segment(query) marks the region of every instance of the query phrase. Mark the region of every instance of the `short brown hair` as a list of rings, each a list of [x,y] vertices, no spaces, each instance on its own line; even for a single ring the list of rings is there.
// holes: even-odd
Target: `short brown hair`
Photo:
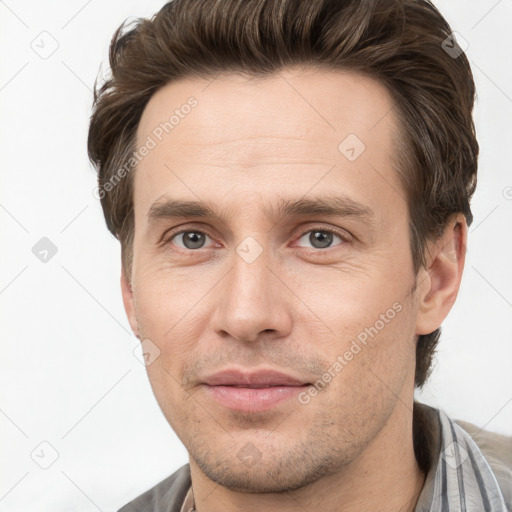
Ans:
[[[101,202],[108,229],[121,241],[123,269],[131,276],[134,227],[133,192],[133,172],[116,181],[116,172],[125,166],[135,150],[136,131],[144,108],[153,94],[166,84],[183,77],[209,78],[225,72],[235,72],[252,76],[268,76],[288,66],[300,65],[359,72],[377,80],[387,88],[393,98],[399,122],[403,152],[399,173],[406,195],[409,211],[409,235],[415,275],[425,263],[425,243],[439,237],[452,214],[462,212],[469,226],[473,220],[469,202],[476,186],[478,148],[472,116],[475,88],[468,60],[452,37],[448,23],[428,0],[173,0],[165,5],[151,20],[137,19],[132,26],[121,25],[113,36],[110,48],[111,76],[99,87],[95,83],[94,106],[88,137],[88,156],[97,169]],[[429,376],[434,351],[440,335],[440,328],[430,334],[419,336],[417,344],[415,384],[420,388]]]

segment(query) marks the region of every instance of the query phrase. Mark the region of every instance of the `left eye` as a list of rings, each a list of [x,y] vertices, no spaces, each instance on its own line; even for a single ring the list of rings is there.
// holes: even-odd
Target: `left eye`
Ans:
[[[317,229],[306,232],[300,239],[301,240],[305,239],[316,249],[320,249],[329,248],[333,241],[334,237],[338,238],[341,242],[345,242],[344,241],[341,236],[332,231],[328,230],[320,230]]]
[[[199,231],[183,231],[172,236],[169,241],[182,239],[182,245],[177,246],[183,249],[201,249],[205,243],[206,238],[210,238],[206,233]]]

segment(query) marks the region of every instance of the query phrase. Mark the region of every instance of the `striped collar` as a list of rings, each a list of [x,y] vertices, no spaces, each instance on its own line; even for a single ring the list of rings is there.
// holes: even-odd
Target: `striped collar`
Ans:
[[[431,459],[432,463],[416,506],[415,512],[508,512],[500,487],[492,470],[482,453],[469,434],[460,426],[449,418],[443,411],[420,404],[414,404],[423,408],[432,423],[434,437],[433,450]],[[196,512],[192,487],[190,487],[184,501],[180,512]]]
[[[505,501],[494,473],[478,447],[470,436],[463,428],[453,421],[442,410],[430,409],[438,413],[439,425],[439,440],[437,452],[416,506],[415,512],[507,512]]]

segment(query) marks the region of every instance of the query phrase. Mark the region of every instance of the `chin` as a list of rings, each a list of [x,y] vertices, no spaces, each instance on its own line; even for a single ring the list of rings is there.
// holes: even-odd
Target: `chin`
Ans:
[[[346,463],[339,453],[328,456],[319,454],[315,455],[305,447],[298,447],[293,452],[279,455],[274,452],[266,454],[261,454],[261,459],[244,461],[239,459],[236,454],[228,455],[228,452],[214,458],[211,454],[202,454],[193,458],[195,462],[208,479],[222,486],[233,491],[249,493],[282,493],[302,488],[340,470]]]

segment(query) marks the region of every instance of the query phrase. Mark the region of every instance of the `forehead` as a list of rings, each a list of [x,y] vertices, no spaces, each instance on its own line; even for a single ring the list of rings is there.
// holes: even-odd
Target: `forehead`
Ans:
[[[211,196],[217,194],[220,200],[226,200],[226,191],[270,195],[274,189],[281,196],[286,195],[286,190],[301,182],[312,187],[316,183],[328,189],[341,179],[349,193],[358,176],[370,184],[379,174],[395,192],[401,188],[395,172],[395,141],[397,128],[392,99],[385,87],[375,80],[352,72],[294,68],[263,78],[224,74],[208,80],[189,78],[170,83],[155,93],[144,110],[137,132],[137,148],[147,145],[152,147],[137,164],[134,195],[136,210],[144,207],[146,214],[153,201],[164,195],[198,196],[206,192]],[[327,173],[334,166],[335,172]]]

